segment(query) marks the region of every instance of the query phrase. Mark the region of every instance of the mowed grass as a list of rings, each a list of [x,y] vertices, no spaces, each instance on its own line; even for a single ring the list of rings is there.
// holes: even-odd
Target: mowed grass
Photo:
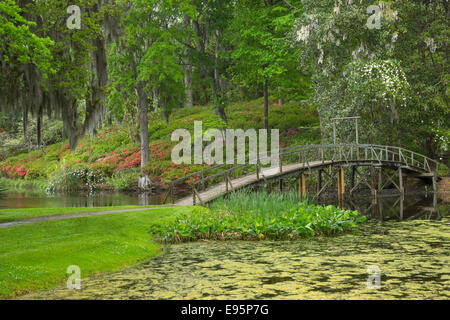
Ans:
[[[150,205],[148,206],[120,206],[98,207],[81,207],[59,208],[31,208],[9,209],[0,209],[0,223],[4,223],[8,222],[17,221],[41,217],[56,216],[96,212],[109,211],[132,209],[146,208],[157,207]]]
[[[192,207],[177,207],[173,208],[152,209],[144,211],[120,213],[55,221],[40,222],[31,224],[0,229],[0,298],[10,298],[33,290],[50,288],[65,283],[69,275],[66,272],[68,266],[73,265],[79,266],[81,270],[81,279],[88,277],[100,272],[110,272],[120,270],[127,266],[148,260],[161,252],[161,247],[157,244],[153,243],[148,231],[150,225],[159,224],[166,224],[179,215],[189,213]]]

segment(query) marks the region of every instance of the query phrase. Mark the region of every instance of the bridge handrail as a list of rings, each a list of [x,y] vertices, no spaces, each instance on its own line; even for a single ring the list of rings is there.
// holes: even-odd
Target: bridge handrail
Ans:
[[[312,145],[292,146],[280,149],[274,156],[278,156],[280,169],[282,166],[282,160],[283,156],[294,154],[312,150],[323,150],[321,155],[322,159],[303,159],[307,162],[324,160],[339,161],[350,161],[343,152],[346,148],[350,148],[351,158],[353,155],[353,147],[357,153],[358,160],[371,161],[375,160],[379,161],[383,161],[383,152],[380,159],[375,151],[385,152],[386,156],[391,153],[393,159],[387,161],[398,162],[430,172],[432,171],[429,163],[434,163],[437,169],[439,162],[426,156],[410,150],[401,147],[371,144],[323,144],[321,145]],[[202,178],[194,182],[194,186],[207,181],[230,173],[233,171],[246,166],[254,166],[256,163],[249,163],[250,155],[246,155],[243,157],[235,158],[232,165],[226,162],[209,167],[200,171],[195,172],[183,177],[170,182],[170,189],[166,196],[164,201],[167,200],[169,193],[173,193],[174,186],[179,183],[193,177],[200,177]],[[256,159],[257,174],[261,170],[260,163],[261,160],[271,159],[273,156],[271,150],[267,152],[262,152],[252,156]],[[205,177],[205,173],[227,166],[232,166],[232,167]],[[333,153],[332,159],[323,159],[324,152],[332,149]],[[368,149],[375,153],[376,160],[372,158],[368,159]],[[340,153],[340,160],[334,159],[337,149]],[[361,149],[364,150],[364,159],[359,159]],[[414,158],[415,155],[423,159],[423,163]],[[233,165],[243,160],[244,163]],[[395,161],[396,155],[399,161]],[[411,159],[411,163],[408,163],[409,159]]]

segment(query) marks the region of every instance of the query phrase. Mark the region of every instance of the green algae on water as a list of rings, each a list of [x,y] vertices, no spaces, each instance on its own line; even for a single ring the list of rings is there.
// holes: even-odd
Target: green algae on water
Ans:
[[[21,297],[27,299],[450,299],[450,269],[449,264],[450,240],[450,216],[440,220],[419,220],[399,222],[370,223],[359,232],[332,237],[322,237],[292,241],[265,241],[261,242],[231,241],[209,241],[171,245],[163,255],[142,265],[120,272],[82,280],[82,290],[72,290],[62,287],[47,291],[37,292]],[[381,270],[381,289],[371,289],[367,288],[367,267],[376,264]]]

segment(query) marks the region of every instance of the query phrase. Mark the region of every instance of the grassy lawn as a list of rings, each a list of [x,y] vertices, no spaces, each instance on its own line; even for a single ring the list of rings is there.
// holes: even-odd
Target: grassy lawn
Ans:
[[[81,270],[81,279],[85,278],[99,272],[116,271],[130,265],[145,261],[157,255],[161,250],[160,246],[152,242],[148,231],[151,224],[166,224],[179,215],[190,212],[191,207],[176,207],[98,216],[63,220],[42,222],[0,229],[0,298],[12,297],[32,290],[50,288],[64,283],[68,277],[66,273],[67,267],[71,265],[78,265]],[[45,214],[44,209],[40,209],[42,214]]]
[[[153,204],[148,206],[121,206],[99,207],[81,207],[59,208],[31,208],[9,209],[0,209],[0,223],[24,220],[34,218],[48,216],[68,215],[94,212],[107,211],[121,210],[150,207],[155,207]]]

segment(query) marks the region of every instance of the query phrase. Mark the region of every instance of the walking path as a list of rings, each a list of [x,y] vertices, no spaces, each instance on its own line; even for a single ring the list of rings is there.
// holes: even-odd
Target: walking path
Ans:
[[[131,212],[151,210],[168,208],[172,208],[175,206],[166,206],[162,207],[150,207],[130,209],[126,209],[105,211],[94,212],[74,214],[67,215],[47,216],[40,217],[27,219],[3,223],[0,223],[0,228],[2,228],[32,223],[44,221],[50,221],[76,218],[96,216],[108,214]]]

